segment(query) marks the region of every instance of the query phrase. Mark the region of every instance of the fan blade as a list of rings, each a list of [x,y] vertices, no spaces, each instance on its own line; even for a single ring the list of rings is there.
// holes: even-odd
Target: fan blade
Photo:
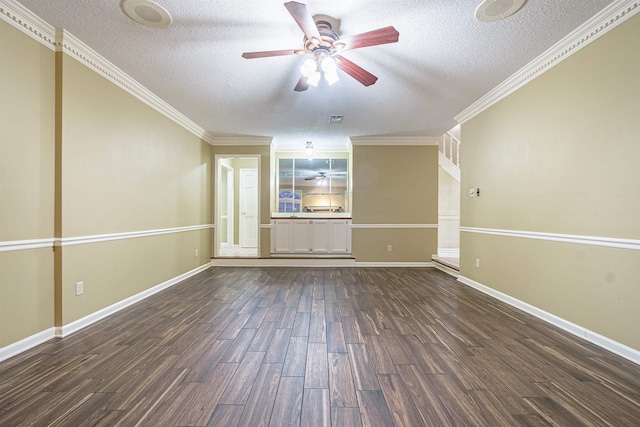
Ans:
[[[339,55],[334,56],[337,60],[337,64],[340,69],[354,78],[365,86],[369,86],[374,84],[378,78],[354,63]]]
[[[399,38],[399,32],[392,26],[387,27],[360,34],[339,39],[334,45],[339,44],[344,44],[344,48],[338,49],[341,51],[366,47],[397,42]]]
[[[301,52],[298,48],[295,50],[279,50],[273,51],[251,52],[246,52],[242,54],[242,57],[248,59],[279,56],[293,55]]]
[[[315,39],[318,43],[321,41],[321,37],[316,25],[311,15],[308,11],[306,6],[307,5],[292,1],[284,4],[287,9],[304,33],[308,40],[312,41]]]
[[[294,91],[299,92],[306,91],[309,87],[309,86],[307,82],[307,78],[303,76],[301,76],[301,77],[296,85],[294,89]]]

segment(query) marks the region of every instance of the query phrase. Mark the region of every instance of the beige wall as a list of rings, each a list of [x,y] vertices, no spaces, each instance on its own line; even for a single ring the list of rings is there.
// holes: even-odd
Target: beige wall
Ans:
[[[55,97],[54,74],[55,59],[54,52],[33,40],[0,20],[0,242],[19,241],[38,239],[54,239],[54,142]],[[53,248],[0,252],[0,348],[54,326]]]
[[[439,167],[438,177],[439,181],[438,196],[438,212],[439,216],[438,239],[438,249],[460,249],[459,229],[460,221],[460,183],[443,168]]]
[[[640,240],[640,197],[638,192],[640,148],[640,80],[640,56],[637,52],[637,42],[640,38],[640,16],[636,15],[463,125],[464,138],[461,211],[461,226]],[[640,322],[640,251],[472,233],[466,232],[461,239],[461,274],[635,349],[640,349],[640,337],[637,326]],[[480,198],[468,198],[465,189],[480,187]],[[481,268],[475,268],[475,258],[481,259]]]
[[[358,262],[426,262],[431,260],[431,255],[437,253],[437,228],[396,228],[405,225],[429,225],[438,223],[438,146],[411,146],[355,145],[353,149],[353,220],[352,247],[353,255]],[[392,228],[359,228],[369,224],[397,226]],[[394,249],[390,252],[386,249],[390,243]]]
[[[0,242],[9,242],[102,235],[212,224],[212,162],[210,145],[65,54],[54,52],[0,20],[0,94],[0,119]],[[210,258],[212,229],[201,230],[68,246],[18,250],[0,251],[0,349],[56,326],[64,326],[108,306],[208,263]],[[76,281],[85,281],[85,293],[75,296]]]
[[[210,145],[126,92],[66,54],[57,54],[60,62],[62,92],[60,110],[61,135],[57,143],[60,161],[60,187],[59,202],[62,209],[57,221],[63,238],[212,224],[211,211],[212,158]],[[58,252],[58,264],[61,269],[56,286],[59,296],[57,310],[63,325],[88,315],[102,308],[205,264],[210,257],[210,229],[157,236],[144,237],[61,248]],[[75,296],[75,282],[84,281],[85,295]]]

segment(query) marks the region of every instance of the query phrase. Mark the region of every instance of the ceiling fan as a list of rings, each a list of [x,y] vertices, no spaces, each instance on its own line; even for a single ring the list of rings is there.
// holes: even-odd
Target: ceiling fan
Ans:
[[[337,70],[340,69],[364,85],[369,86],[377,82],[377,77],[342,56],[339,52],[371,46],[398,42],[399,32],[392,26],[386,27],[341,39],[332,28],[330,23],[323,20],[315,22],[305,4],[291,1],[283,4],[287,9],[304,33],[304,47],[300,49],[295,49],[255,52],[246,52],[241,55],[247,59],[300,54],[314,57],[306,61],[301,68],[302,76],[294,89],[298,92],[305,91],[311,86],[317,86],[321,77],[321,69],[328,83],[332,84],[338,80]]]
[[[318,175],[316,176],[305,178],[305,180],[320,180],[322,181],[326,179],[327,177],[326,172],[318,172]]]

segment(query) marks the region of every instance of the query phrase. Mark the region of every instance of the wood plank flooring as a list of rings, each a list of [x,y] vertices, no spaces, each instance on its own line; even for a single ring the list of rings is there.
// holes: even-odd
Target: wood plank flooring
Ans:
[[[214,267],[66,338],[53,340],[0,364],[0,426],[355,426],[638,426],[640,421],[640,367],[456,282],[452,277],[431,268],[246,268]]]

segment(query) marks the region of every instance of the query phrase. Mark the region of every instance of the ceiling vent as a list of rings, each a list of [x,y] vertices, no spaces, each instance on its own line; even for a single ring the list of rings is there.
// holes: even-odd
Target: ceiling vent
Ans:
[[[344,115],[332,115],[329,120],[329,124],[337,124],[341,123],[344,117]]]
[[[122,0],[121,7],[127,16],[136,22],[149,27],[158,28],[166,28],[171,24],[172,19],[168,11],[158,4],[150,0]]]
[[[483,22],[490,22],[500,20],[512,15],[523,7],[527,0],[485,0],[476,8],[475,15],[476,19]]]

